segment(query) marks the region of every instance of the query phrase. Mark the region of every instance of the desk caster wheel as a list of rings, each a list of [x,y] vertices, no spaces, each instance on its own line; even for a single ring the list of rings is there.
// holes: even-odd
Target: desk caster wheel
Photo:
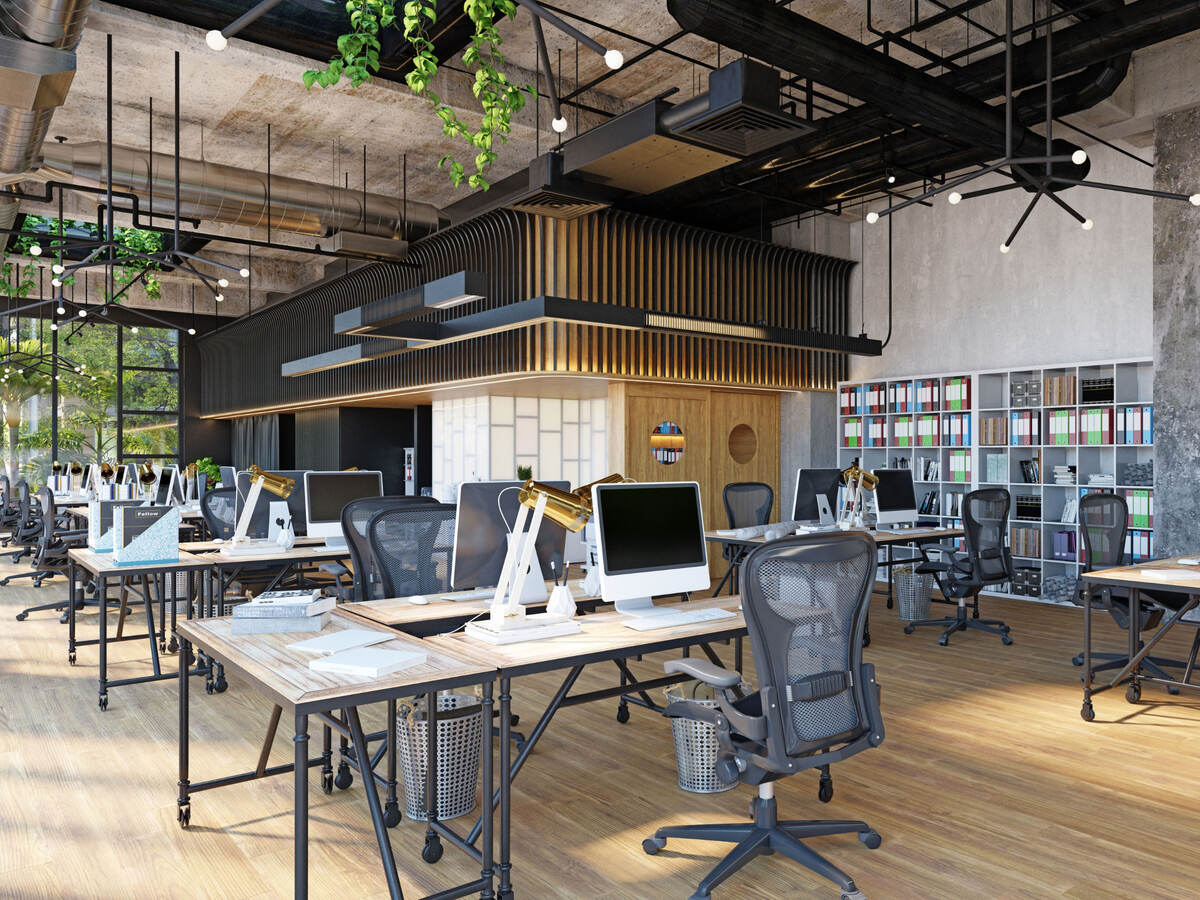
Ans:
[[[167,651],[166,644],[164,641],[160,641],[158,645],[160,654],[165,654]]]
[[[619,723],[624,724],[630,720],[630,712],[627,704],[619,704],[616,715],[616,719]]]
[[[711,900],[711,893],[701,893],[697,892],[689,897],[689,900]]]
[[[177,638],[173,636],[170,640],[167,645],[167,651],[171,653],[177,653],[179,646]]]
[[[1087,722],[1092,722],[1095,718],[1095,714],[1093,705],[1090,699],[1083,702],[1080,714],[1082,719]]]
[[[346,790],[353,784],[354,778],[353,774],[348,764],[343,762],[339,764],[337,774],[334,780],[334,784],[341,790]]]
[[[422,850],[422,858],[426,863],[433,864],[439,861],[443,853],[443,848],[440,839],[436,836],[426,837],[426,842]]]
[[[107,710],[108,706],[108,696],[106,693],[99,696],[98,705],[100,710],[103,711]]]
[[[1136,704],[1140,701],[1141,693],[1140,683],[1132,682],[1126,687],[1125,697],[1127,701],[1132,704]]]
[[[870,830],[857,833],[859,840],[869,849],[873,850],[878,848],[881,844],[881,837],[877,831]]]
[[[187,829],[190,824],[190,804],[185,804],[180,806],[177,813],[177,820],[182,830],[183,829]]]
[[[666,846],[666,838],[651,837],[643,840],[642,845],[644,852],[648,855],[655,855]]]
[[[1002,635],[1002,644],[1006,646],[1011,645],[1013,642],[1012,638],[1006,633]]]
[[[818,796],[819,801],[823,803],[830,803],[834,796],[834,787],[831,779],[822,778],[819,785]]]
[[[214,691],[217,693],[224,693],[228,688],[228,683],[223,674],[214,681]]]
[[[903,630],[906,635],[910,635],[914,633],[915,629],[913,625],[906,625]]]
[[[205,681],[205,692],[210,695],[214,693],[214,683],[211,678]]]
[[[841,895],[841,900],[866,900],[866,896],[860,891],[847,892],[843,891]]]
[[[334,786],[333,773],[331,772],[326,772],[321,774],[321,789],[324,794],[332,794]]]
[[[383,819],[386,827],[393,828],[402,821],[402,815],[400,810],[396,801],[388,801],[385,806]]]
[[[76,665],[76,653],[72,651],[68,655],[68,661],[71,666]]]
[[[510,714],[510,727],[518,727],[520,720],[520,716],[517,714]]]
[[[23,612],[16,614],[16,621],[24,621],[27,617],[27,612]]]
[[[941,646],[948,646],[948,636],[943,635],[938,638],[938,644]]]

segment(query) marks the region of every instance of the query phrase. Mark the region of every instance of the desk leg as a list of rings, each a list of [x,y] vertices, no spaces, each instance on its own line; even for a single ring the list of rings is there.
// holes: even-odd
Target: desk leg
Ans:
[[[153,596],[151,585],[158,587],[160,583],[157,577],[143,575],[141,579],[144,612],[146,623],[147,634],[150,646],[153,673],[157,676],[161,674],[161,667],[159,655],[159,646],[156,639],[156,629],[153,613]]]
[[[68,586],[68,605],[67,609],[68,623],[68,661],[70,665],[75,665],[76,661],[76,585],[77,573],[74,561],[68,556],[67,574]]]
[[[493,822],[494,810],[491,806],[490,799],[493,794],[493,746],[490,724],[492,720],[493,696],[493,683],[487,680],[482,686],[483,725],[482,734],[481,762],[483,781],[481,796],[482,802],[482,845],[481,849],[482,861],[481,877],[486,881],[479,900],[492,900],[495,896],[493,888],[494,873],[493,854]]]
[[[179,773],[178,777],[177,820],[182,828],[186,829],[190,824],[189,773],[189,672],[188,659],[190,655],[190,643],[185,640],[180,648],[179,657],[179,732],[178,741]]]
[[[308,732],[308,716],[296,714],[295,719],[294,750],[294,895],[297,900],[305,900],[308,896]]]
[[[426,694],[427,708],[427,732],[426,795],[425,802],[427,825],[422,857],[428,863],[435,863],[441,858],[443,850],[437,833],[434,826],[438,819],[438,799],[437,784],[438,762],[437,718],[438,714],[437,691]]]
[[[397,797],[397,757],[398,753],[396,728],[397,702],[393,697],[387,703],[385,740],[387,761],[386,766],[386,778],[387,790],[384,813],[385,824],[390,828],[396,826],[402,819]],[[328,752],[328,743],[325,748]]]
[[[1091,698],[1092,691],[1091,630],[1092,597],[1090,588],[1085,584],[1082,598],[1084,614],[1083,680],[1084,684],[1084,697],[1080,716],[1086,721],[1093,721],[1095,717],[1093,702]]]
[[[108,705],[107,680],[107,578],[101,575],[97,579],[97,590],[99,598],[99,690],[98,706],[102,710],[106,710]]]
[[[1134,659],[1142,648],[1141,634],[1139,626],[1140,622],[1140,592],[1137,588],[1130,590],[1129,649],[1129,659]],[[1126,690],[1126,696],[1130,703],[1135,703],[1140,699],[1141,687],[1139,677],[1141,673],[1140,663],[1130,672],[1130,682]]]
[[[321,782],[323,794],[332,794],[334,785],[333,776],[331,742],[331,728],[325,724],[322,729],[322,769]]]
[[[500,788],[499,885],[498,896],[499,900],[512,900],[513,893],[510,877],[511,870],[510,849],[511,811],[511,728],[510,711],[511,701],[510,688],[511,680],[505,676],[500,678],[500,734],[499,738],[500,756]],[[485,820],[492,814],[492,809],[483,809],[482,813]]]
[[[358,708],[352,706],[345,710],[348,723],[357,757],[360,761],[364,787],[379,849],[382,858],[390,896],[394,900],[402,900],[403,896],[388,831],[385,824],[377,787],[373,773],[370,767],[370,755],[362,728]],[[298,753],[296,763],[298,772],[303,768],[306,772],[307,760],[302,760]]]
[[[887,596],[886,603],[887,608],[891,610],[894,606],[893,589],[893,545],[889,543],[886,547]]]

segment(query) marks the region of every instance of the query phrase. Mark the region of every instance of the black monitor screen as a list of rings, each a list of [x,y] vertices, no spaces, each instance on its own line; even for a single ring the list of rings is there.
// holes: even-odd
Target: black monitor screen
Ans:
[[[383,496],[380,472],[309,473],[306,480],[308,517],[310,522],[340,522],[343,508],[352,501],[361,498]]]
[[[881,512],[899,512],[917,509],[911,469],[877,469],[872,472],[879,479],[875,491],[877,509]]]
[[[831,468],[823,469],[800,469],[798,473],[797,488],[794,505],[793,519],[797,521],[819,520],[819,511],[816,498],[819,493],[825,495],[829,502],[831,510],[836,510],[838,505],[838,495],[841,473],[839,469]]]
[[[610,574],[647,570],[682,568],[706,564],[706,556],[698,487],[693,484],[648,484],[602,487],[597,489],[596,501],[599,506],[605,571]]]
[[[522,483],[515,481],[490,481],[486,482],[464,482],[460,487],[455,526],[455,538],[451,586],[458,591],[495,585],[499,580],[508,547],[507,536],[515,524],[519,509],[519,489]],[[534,547],[545,579],[556,577],[551,562],[561,571],[566,535],[565,529],[548,518],[543,518]],[[547,485],[566,491],[571,490],[567,481],[545,481]],[[531,510],[524,530],[528,531],[532,516]]]
[[[156,502],[157,505],[165,505],[169,503],[171,499],[170,495],[171,485],[172,470],[168,468],[164,468],[160,471],[157,485]]]

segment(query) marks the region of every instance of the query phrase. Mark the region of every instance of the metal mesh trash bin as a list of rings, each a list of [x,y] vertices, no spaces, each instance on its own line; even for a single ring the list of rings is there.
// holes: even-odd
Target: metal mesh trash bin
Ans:
[[[448,820],[468,814],[475,809],[484,723],[481,700],[473,695],[439,694],[437,732],[437,802],[439,819]],[[428,770],[428,718],[424,698],[412,704],[399,705],[396,724],[406,815],[413,820],[426,820],[426,774]]]
[[[695,793],[716,793],[730,790],[738,784],[737,779],[726,781],[719,777],[716,770],[716,764],[720,748],[715,727],[706,722],[680,717],[672,717],[671,722],[677,768],[678,785],[683,790]],[[668,703],[684,701],[694,702],[707,708],[718,708],[712,689],[699,681],[678,685],[665,691]],[[710,696],[701,696],[702,691]]]
[[[894,584],[899,616],[900,620],[915,621],[929,618],[933,579],[932,575],[917,573],[914,566],[902,566],[894,569]]]

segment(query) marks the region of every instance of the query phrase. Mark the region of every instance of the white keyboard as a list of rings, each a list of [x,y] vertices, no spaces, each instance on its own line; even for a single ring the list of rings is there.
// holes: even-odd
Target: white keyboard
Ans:
[[[733,529],[718,529],[716,533],[720,537],[730,537],[742,540],[759,538],[765,536],[768,531],[778,531],[788,534],[794,533],[799,528],[812,526],[811,522],[795,520],[761,525],[749,526]]]
[[[656,613],[626,620],[621,624],[638,631],[647,631],[736,617],[735,613],[719,608],[708,608],[691,611]]]
[[[459,592],[443,595],[438,598],[438,600],[460,602],[475,601],[494,598],[495,589],[482,589],[479,590]]]

